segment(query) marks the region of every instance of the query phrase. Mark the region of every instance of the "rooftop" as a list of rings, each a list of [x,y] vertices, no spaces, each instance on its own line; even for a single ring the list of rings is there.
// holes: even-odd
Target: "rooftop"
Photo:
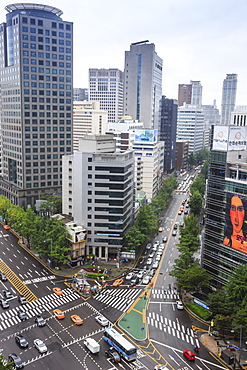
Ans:
[[[36,10],[41,10],[52,13],[58,16],[60,16],[64,13],[59,9],[49,5],[40,4],[30,3],[18,3],[14,4],[6,5],[5,10],[10,13],[16,10],[26,10],[24,9],[31,10],[29,9]]]

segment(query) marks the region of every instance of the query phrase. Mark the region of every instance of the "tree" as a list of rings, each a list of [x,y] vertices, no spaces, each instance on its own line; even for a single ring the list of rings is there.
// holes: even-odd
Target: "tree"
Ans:
[[[208,175],[208,168],[209,164],[208,160],[206,161],[205,161],[201,169],[201,173],[204,177],[205,181],[207,179]]]
[[[194,166],[196,163],[196,159],[193,153],[190,153],[189,157],[188,158],[188,163],[190,167]]]
[[[158,218],[155,214],[152,208],[148,205],[143,205],[145,206],[142,206],[138,214],[135,225],[140,230],[141,234],[146,235],[147,239],[147,240],[153,237],[157,233],[158,225]]]
[[[133,226],[126,235],[125,237],[125,241],[126,241],[130,250],[135,250],[139,248],[145,241],[146,239],[146,235],[142,234],[140,230],[136,227],[138,226]]]
[[[234,302],[230,300],[225,290],[226,289],[217,289],[216,291],[210,294],[209,295],[209,303],[210,311],[211,311],[213,315],[221,314],[225,316],[232,315],[234,312]]]
[[[247,307],[244,307],[235,314],[232,325],[233,327],[242,326],[242,334],[244,337],[247,336]]]
[[[192,195],[193,195],[195,191],[199,191],[199,192],[203,198],[205,191],[205,177],[204,179],[203,175],[199,175],[193,182],[190,187],[190,191]]]
[[[246,307],[247,303],[247,264],[242,264],[235,270],[231,278],[229,278],[229,282],[226,286],[226,291],[231,301],[234,302],[235,311],[240,310],[245,307]]]
[[[202,197],[200,193],[196,190],[192,196],[191,195],[190,202],[190,210],[195,216],[199,216],[202,210]]]
[[[44,193],[40,195],[40,199],[42,200],[46,200],[47,202],[45,203],[48,208],[51,209],[53,214],[60,213],[62,212],[62,199],[60,196],[52,194],[48,194]]]
[[[214,319],[215,325],[221,330],[223,330],[223,335],[226,328],[230,328],[232,325],[232,317],[230,316],[226,316],[222,314],[217,314]]]
[[[14,207],[10,201],[4,196],[0,195],[0,215],[4,218],[6,223],[7,223],[7,214],[9,209]]]
[[[187,251],[184,251],[186,252],[180,254],[179,259],[175,259],[173,266],[173,268],[170,272],[170,274],[178,279],[179,282],[182,275],[183,275],[185,270],[186,270],[192,266],[194,262],[194,260],[191,253]]]
[[[3,355],[0,355],[0,370],[13,370],[14,368],[14,364],[11,362],[7,362]]]
[[[194,265],[183,272],[180,277],[178,283],[181,289],[191,292],[198,292],[206,288],[209,288],[211,283],[211,278],[208,273],[204,269],[200,267],[198,263],[194,263]]]

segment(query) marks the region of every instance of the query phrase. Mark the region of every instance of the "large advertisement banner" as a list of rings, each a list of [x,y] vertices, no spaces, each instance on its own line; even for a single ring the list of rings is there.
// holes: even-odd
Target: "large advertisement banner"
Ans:
[[[157,142],[158,130],[144,130],[138,129],[136,130],[135,131],[135,140],[134,138],[135,143],[152,143]]]
[[[234,126],[230,126],[229,129],[228,148],[229,151],[238,150],[246,150],[246,145],[247,131],[247,127]]]
[[[247,253],[247,197],[238,194],[230,193],[227,193],[226,208],[226,214],[225,218],[226,222],[225,235],[223,240],[223,244],[230,247],[245,253]]]
[[[214,126],[213,145],[213,150],[218,150],[227,151],[228,140],[228,136],[229,126],[225,126],[221,125],[223,126]]]

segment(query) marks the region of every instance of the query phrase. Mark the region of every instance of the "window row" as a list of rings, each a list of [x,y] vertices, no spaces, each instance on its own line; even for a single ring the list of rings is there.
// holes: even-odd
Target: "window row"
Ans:
[[[61,31],[57,32],[58,31],[51,31],[46,29],[46,30],[40,28],[32,27],[22,26],[22,31],[25,32],[36,33],[41,35],[46,34],[44,35],[49,36],[58,37],[56,36],[62,37],[71,38],[72,34],[68,32],[65,32],[65,33]],[[66,25],[66,31],[70,31],[71,29],[70,25],[68,25]],[[70,28],[68,29],[67,30],[67,26]],[[23,23],[25,23],[24,21]],[[55,26],[54,28],[56,28]]]
[[[50,145],[71,145],[71,140],[67,140],[65,144],[65,141],[63,140],[57,141],[59,140],[53,140],[51,143],[51,140],[39,140],[41,141],[35,140],[37,141],[25,141],[25,146],[32,146],[30,145],[36,146],[40,145],[41,146]]]
[[[27,183],[26,186],[26,188],[39,187],[54,186],[62,185],[62,181],[58,182],[59,181],[53,181],[53,185],[51,181],[46,182],[48,183],[43,182],[39,183],[33,183],[33,187],[31,183]]]
[[[39,120],[39,124],[41,124],[41,125],[46,123],[48,125],[52,125],[50,124],[57,125],[59,121],[59,125],[64,125],[65,121],[65,120],[52,120],[52,122],[49,118],[48,120]],[[32,123],[34,125],[38,124],[38,120],[36,119],[32,119]],[[28,125],[31,123],[31,120],[29,119],[25,119],[25,124]],[[66,126],[67,125],[71,125],[71,120],[66,120]],[[49,131],[51,130],[49,126],[46,127],[47,131]],[[60,126],[60,131],[65,131],[62,129],[63,127],[64,126]],[[42,130],[42,127],[40,127],[39,130]],[[57,127],[56,130],[57,132]]]
[[[57,52],[57,51],[61,53],[65,53],[65,52],[70,54],[71,52],[71,48],[66,48],[62,47],[56,48],[58,47],[52,47],[52,51]],[[50,51],[50,46],[46,46],[44,50],[44,48],[43,45],[30,44],[30,49],[34,49]],[[29,48],[29,44],[27,43],[23,43],[23,48]],[[52,58],[55,59],[57,59],[57,55],[52,54]],[[42,58],[43,56],[44,58],[44,53],[38,53],[38,55],[43,54]],[[24,49],[23,54],[23,55],[27,55],[24,53],[26,52]]]
[[[45,93],[44,90],[38,90],[40,91],[34,90],[24,89],[24,94],[29,95],[30,95],[30,92],[33,95],[37,95],[38,92],[40,96],[41,95],[51,96],[51,91],[47,89]],[[65,92],[63,91],[59,91],[59,96],[65,96]],[[54,96],[58,96],[58,92],[56,91],[52,91],[52,95]],[[69,97],[71,96],[71,93],[66,92],[66,96]],[[66,89],[71,89],[70,85],[66,85]]]
[[[67,99],[61,98],[60,99],[54,98],[46,98],[39,97],[39,99],[36,97],[26,97],[25,95],[24,100],[24,102],[31,102],[29,101],[35,102],[44,103],[46,100],[46,103],[51,103],[51,101],[54,104],[60,103],[61,104],[67,103],[65,104],[71,104],[71,99]],[[25,108],[25,105],[24,106]]]
[[[71,46],[72,44],[71,40],[67,40],[59,39],[60,40],[55,39],[51,39],[47,37],[37,37],[32,35],[30,36],[27,34],[23,34],[22,37],[23,40],[26,41],[31,40],[29,41],[36,42],[44,42],[48,44],[55,44],[62,45]],[[29,47],[28,44],[29,43],[23,43],[23,47]],[[32,47],[33,44],[30,44],[30,47]]]

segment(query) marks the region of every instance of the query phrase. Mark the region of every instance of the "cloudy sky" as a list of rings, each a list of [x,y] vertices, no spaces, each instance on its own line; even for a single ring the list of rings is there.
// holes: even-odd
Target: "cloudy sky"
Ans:
[[[88,87],[88,68],[124,68],[124,51],[129,49],[130,43],[144,40],[148,40],[155,44],[157,53],[163,60],[163,94],[170,98],[177,98],[178,83],[188,83],[192,80],[200,80],[203,86],[203,104],[211,104],[215,98],[220,109],[222,84],[227,73],[238,73],[237,105],[247,105],[247,23],[246,19],[247,9],[247,0],[123,0],[48,0],[36,2],[55,6],[63,11],[62,19],[74,22],[74,87]],[[0,22],[4,22],[6,12],[4,7],[10,3],[1,1],[0,14]],[[26,3],[35,1],[24,0]],[[18,4],[18,0],[12,2]]]

